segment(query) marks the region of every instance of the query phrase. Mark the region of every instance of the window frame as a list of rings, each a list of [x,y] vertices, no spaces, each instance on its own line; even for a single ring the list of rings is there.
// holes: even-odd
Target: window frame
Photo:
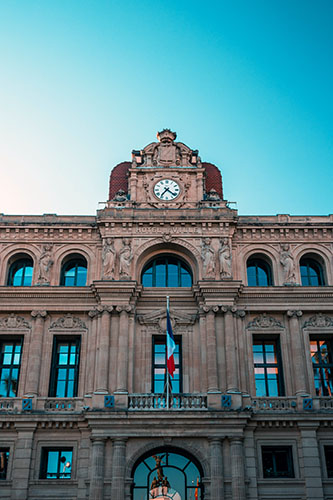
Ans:
[[[22,362],[23,347],[24,341],[24,336],[0,336],[0,381],[2,378],[2,369],[9,369],[11,374],[13,369],[18,369],[17,382],[16,393],[14,396],[8,395],[9,389],[7,388],[7,396],[0,396],[6,398],[13,398],[18,397],[18,390],[20,381],[20,377]],[[19,365],[12,364],[13,362],[9,365],[4,365],[2,362],[2,348],[5,343],[17,345],[21,345],[20,356],[20,361]],[[12,354],[12,360],[15,355],[15,347]],[[11,375],[10,380],[11,382]]]
[[[253,367],[254,386],[256,397],[284,397],[286,393],[285,389],[283,367],[282,353],[281,346],[280,335],[264,335],[252,334],[252,345]],[[257,395],[256,384],[256,377],[255,368],[264,368],[265,379],[265,392],[269,393],[268,389],[269,387],[267,372],[267,368],[277,368],[277,381],[279,392],[279,394],[272,396],[268,394],[264,395]],[[254,356],[254,352],[253,348],[256,342],[260,342],[264,344],[270,342],[270,343],[274,342],[276,347],[276,355],[277,363],[269,363],[265,362],[266,357],[266,353],[263,348],[263,353],[264,363],[255,363]]]
[[[305,254],[300,258],[299,263],[300,276],[301,282],[301,286],[308,287],[312,287],[325,286],[325,282],[324,271],[323,265],[317,259],[312,257]],[[318,284],[311,284],[311,275],[309,272],[310,267],[315,271],[318,280]],[[304,276],[308,281],[307,285],[303,281],[303,277],[302,268],[306,267],[306,276]],[[309,266],[312,262],[313,266]]]
[[[160,335],[152,335],[152,359],[151,384],[151,394],[162,394],[159,392],[154,392],[155,384],[155,368],[161,368],[165,369],[164,378],[164,387],[166,383],[166,373],[167,369],[166,366],[166,362],[164,365],[160,364],[155,364],[155,345],[162,345],[166,346],[166,336]],[[179,370],[179,392],[173,392],[173,394],[183,394],[183,375],[182,352],[182,337],[179,335],[175,335],[174,337],[176,345],[179,350],[179,362],[177,365],[175,362],[175,368]],[[170,377],[171,383],[172,386],[172,377]]]
[[[193,273],[191,268],[189,264],[184,260],[177,255],[171,254],[158,254],[148,261],[143,267],[141,272],[140,281],[142,285],[146,288],[191,288],[193,285]],[[174,287],[168,285],[168,268],[169,264],[168,259],[172,259],[177,261],[178,272],[177,270],[178,285]],[[166,260],[163,264],[165,267],[165,286],[156,286],[156,270],[157,260]],[[151,277],[152,275],[152,286],[144,285],[144,274],[152,267]],[[182,277],[183,271],[186,271],[190,277],[191,281],[191,286],[182,286]]]
[[[88,264],[87,260],[83,255],[77,254],[72,254],[65,258],[62,262],[61,266],[60,279],[60,286],[69,287],[76,287],[87,286],[88,272]],[[77,285],[78,271],[78,267],[83,267],[86,271],[86,279],[84,285]],[[66,274],[69,270],[75,268],[74,279],[74,284],[66,284]],[[70,266],[75,263],[75,265]]]
[[[248,257],[246,263],[246,268],[247,286],[254,287],[265,287],[274,286],[272,264],[268,261],[266,257],[259,254],[253,254]],[[255,267],[256,271],[255,272],[255,278],[256,284],[249,284],[249,278],[248,271],[249,267]],[[266,275],[267,280],[267,284],[260,284],[259,281],[258,267],[264,271]],[[262,266],[259,266],[258,263],[262,264]],[[250,264],[253,263],[253,265]]]
[[[7,286],[12,287],[28,287],[32,286],[33,275],[34,271],[34,263],[33,259],[30,255],[24,254],[25,255],[16,256],[10,260],[11,263],[9,264],[7,282]],[[15,274],[18,270],[23,268],[23,273],[21,278],[21,282],[19,285],[13,283]],[[32,270],[31,276],[31,280],[29,284],[21,283],[25,280],[26,268],[31,268]],[[19,263],[23,263],[23,266],[18,267]],[[16,271],[15,269],[16,266]]]
[[[317,333],[312,335],[310,332],[309,339],[309,351],[310,361],[312,368],[312,373],[314,390],[314,394],[318,397],[333,397],[333,336],[328,334],[321,335]],[[314,364],[312,356],[311,345],[312,342],[316,342],[318,347],[318,342],[326,341],[330,346],[330,350],[329,354],[331,362],[326,364],[324,363],[318,363]],[[322,385],[323,379],[322,370],[326,369],[331,370],[332,390],[332,394],[324,394],[325,391],[323,390],[325,386]],[[315,374],[315,368],[320,370],[321,387],[323,394],[317,394]],[[317,350],[321,355],[321,350]]]
[[[50,376],[49,389],[48,393],[49,397],[60,398],[71,398],[78,397],[78,392],[80,369],[81,347],[81,335],[75,335],[71,336],[65,335],[54,335],[53,342],[52,355]],[[68,370],[74,368],[74,372],[73,396],[56,396],[58,378],[57,376],[58,370],[63,369],[67,370],[66,377],[66,393],[68,388]],[[77,361],[75,365],[68,364],[64,365],[57,363],[58,349],[58,345],[63,343],[64,344],[66,343],[70,345],[76,344],[76,353]],[[70,351],[69,354],[70,357]]]
[[[0,482],[8,480],[9,472],[10,467],[9,467],[11,456],[11,451],[12,453],[11,447],[7,446],[2,446],[0,443],[0,456],[2,452],[3,453],[8,453],[8,455],[6,459],[5,458],[6,462],[4,470],[4,477],[1,477],[2,472],[0,467]],[[1,464],[0,462],[0,466],[1,468]]]
[[[51,445],[41,446],[40,451],[40,458],[39,479],[44,480],[49,480],[54,481],[65,480],[66,482],[74,478],[74,469],[73,467],[75,451],[73,446],[67,446],[69,445],[61,446],[63,445]],[[71,469],[69,477],[47,477],[48,457],[48,452],[59,452],[59,457],[57,465],[57,475],[64,474],[64,472],[61,473],[59,470],[61,453],[65,452],[69,452],[69,450],[72,454],[71,460]]]
[[[295,459],[296,456],[294,443],[289,443],[281,444],[281,440],[278,445],[275,443],[262,441],[259,446],[259,449],[261,469],[261,477],[265,480],[274,480],[272,481],[281,480],[295,480],[297,477],[296,470],[297,472],[297,465]],[[288,455],[287,460],[291,466],[291,470],[290,475],[279,475],[276,470],[272,475],[265,476],[264,463],[264,456],[263,458],[264,448],[267,451],[272,450],[272,452],[286,450]],[[274,460],[276,464],[276,456]]]

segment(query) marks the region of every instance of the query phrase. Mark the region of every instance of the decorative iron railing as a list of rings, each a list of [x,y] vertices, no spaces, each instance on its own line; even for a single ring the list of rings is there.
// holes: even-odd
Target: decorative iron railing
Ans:
[[[128,397],[128,410],[165,410],[169,409],[174,410],[207,410],[207,395],[203,394],[171,394],[168,401],[166,394],[130,394]]]

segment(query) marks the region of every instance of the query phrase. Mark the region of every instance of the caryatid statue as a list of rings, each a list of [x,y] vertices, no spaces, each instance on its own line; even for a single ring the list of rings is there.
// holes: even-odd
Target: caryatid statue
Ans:
[[[226,278],[231,278],[232,276],[232,254],[231,249],[228,238],[224,237],[226,238],[221,239],[220,242],[219,258],[220,274],[221,279]]]
[[[103,265],[103,278],[110,279],[114,279],[115,261],[116,253],[114,247],[114,240],[111,238],[107,238],[105,242],[104,242],[102,255]]]

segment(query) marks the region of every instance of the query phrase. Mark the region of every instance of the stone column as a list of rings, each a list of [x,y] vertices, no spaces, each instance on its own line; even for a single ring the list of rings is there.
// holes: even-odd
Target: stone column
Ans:
[[[302,446],[303,450],[304,472],[306,496],[307,500],[324,499],[322,480],[322,477],[318,443],[316,431],[317,431],[317,425],[313,422],[299,422],[298,425],[300,429]]]
[[[112,307],[107,307],[102,310],[99,335],[98,351],[97,374],[96,393],[108,393],[109,384],[108,383],[109,361],[110,330],[110,326],[111,322],[110,314],[113,308]]]
[[[209,443],[210,445],[210,459],[211,477],[210,496],[210,500],[219,500],[223,499],[224,495],[223,486],[223,457],[221,441],[219,438],[212,438]]]
[[[207,335],[206,334],[206,313],[203,308],[200,308],[199,313],[199,322],[200,336],[201,358],[201,391],[206,392],[208,388],[207,373],[207,351],[206,344],[207,346],[206,339]]]
[[[44,321],[47,315],[47,311],[32,311],[31,315],[34,319],[32,334],[29,352],[27,375],[27,379],[25,389],[25,395],[30,396],[39,396],[38,392],[40,372],[42,356],[43,335],[44,329]]]
[[[106,438],[99,438],[95,437],[97,438],[92,438],[92,461],[91,466],[89,500],[102,500],[104,497],[104,462],[105,444]]]
[[[128,393],[128,365],[129,355],[128,351],[129,337],[129,318],[128,313],[131,312],[131,306],[122,307],[118,306],[116,311],[120,312],[119,330],[118,339],[118,345],[117,368],[117,377],[116,392]]]
[[[25,500],[28,498],[29,482],[29,478],[31,467],[31,458],[33,447],[33,438],[36,424],[32,424],[32,425],[16,423],[16,428],[18,435],[15,445],[12,470],[12,481],[11,500]]]
[[[125,490],[125,474],[126,452],[126,438],[115,438],[113,441],[113,448],[112,471],[111,500],[124,500]]]
[[[226,362],[227,382],[227,392],[239,392],[238,376],[237,367],[236,345],[236,341],[234,327],[234,320],[231,307],[222,306],[222,310],[225,314],[224,317],[225,339]]]
[[[215,318],[215,314],[218,310],[218,307],[210,308],[206,307],[203,309],[207,312],[206,321],[207,349],[207,360],[208,382],[208,392],[218,392],[218,384],[217,361],[217,344],[216,337]]]
[[[299,324],[299,319],[302,315],[302,311],[298,310],[290,310],[286,312],[289,320],[291,343],[292,354],[293,364],[293,374],[295,391],[296,395],[307,395],[308,393],[306,389],[306,382],[307,378],[304,370],[305,368],[305,355],[302,341],[301,340],[301,332]]]
[[[234,437],[230,439],[230,445],[231,465],[232,487],[232,500],[245,500],[246,496],[245,491],[245,482],[244,463],[243,440],[241,437]]]

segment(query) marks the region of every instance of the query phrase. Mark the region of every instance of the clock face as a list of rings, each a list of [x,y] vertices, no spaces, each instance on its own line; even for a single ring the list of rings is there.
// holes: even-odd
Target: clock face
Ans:
[[[176,181],[168,179],[162,179],[155,184],[154,188],[154,192],[155,196],[161,200],[165,201],[169,201],[173,200],[179,196],[180,192],[180,187]]]

